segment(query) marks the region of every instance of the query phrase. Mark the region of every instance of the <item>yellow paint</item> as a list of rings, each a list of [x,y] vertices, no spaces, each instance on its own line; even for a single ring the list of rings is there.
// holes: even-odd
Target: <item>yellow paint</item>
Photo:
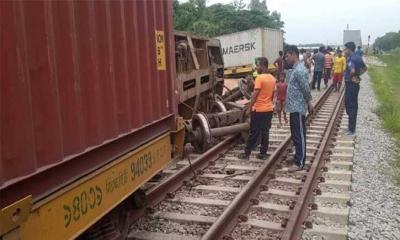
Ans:
[[[166,70],[166,64],[165,45],[165,39],[164,31],[157,31],[156,29],[155,33],[156,41],[156,53],[157,59],[156,57],[157,69],[160,70]]]
[[[268,69],[269,72],[275,72],[276,70],[276,68],[274,64],[269,64]]]
[[[240,68],[236,69],[236,72],[239,73],[245,73],[253,71],[252,70],[252,68],[250,67],[246,67],[244,68]]]
[[[126,198],[151,178],[169,162],[171,158],[171,152],[170,135],[166,134],[130,153],[118,159],[112,163],[92,174],[91,176],[75,186],[67,190],[59,190],[63,192],[43,205],[33,211],[27,221],[21,225],[21,239],[70,239],[76,237]]]
[[[251,66],[247,66],[243,67],[231,68],[226,68],[224,72],[224,75],[236,74],[251,73],[253,69],[252,68]]]
[[[174,158],[177,154],[179,156],[183,156],[184,150],[185,131],[184,119],[182,117],[178,117],[176,120],[176,126],[177,126],[176,130],[172,132],[172,136],[174,149]]]
[[[32,204],[32,196],[30,195],[2,209],[0,209],[0,236],[1,236],[7,232],[15,228],[25,221],[26,221],[30,213]]]
[[[5,240],[21,240],[20,235],[20,229],[18,228],[16,228],[6,233],[5,235],[1,235],[2,239],[1,237],[0,239]]]
[[[246,66],[240,67],[235,67],[225,68],[224,73],[224,75],[228,76],[234,74],[246,74],[246,73],[250,74],[254,71],[252,66],[250,65]],[[276,67],[272,64],[269,64],[268,68],[268,72],[273,73],[276,71]]]

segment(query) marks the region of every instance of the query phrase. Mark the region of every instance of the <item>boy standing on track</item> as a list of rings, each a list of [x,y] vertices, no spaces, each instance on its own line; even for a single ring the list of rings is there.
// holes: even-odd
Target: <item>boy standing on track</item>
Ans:
[[[283,51],[279,51],[279,57],[275,60],[274,65],[276,69],[276,77],[278,80],[278,81],[284,77],[284,66]]]
[[[343,73],[346,67],[346,60],[344,56],[343,57],[342,52],[339,48],[337,51],[337,55],[335,58],[334,65],[333,70],[334,68],[333,79],[333,83],[335,90],[335,91],[339,91],[341,87],[343,77]]]
[[[324,84],[326,89],[328,85],[328,82],[331,76],[331,72],[333,64],[333,58],[330,52],[331,49],[329,47],[326,51],[325,55],[324,68]]]
[[[309,75],[311,74],[311,69],[312,63],[311,54],[310,52],[306,52],[305,65]]]
[[[358,95],[360,87],[359,83],[361,80],[360,76],[368,70],[362,58],[354,53],[356,47],[354,42],[347,42],[345,45],[345,54],[347,57],[347,65],[344,78],[345,78],[345,106],[347,115],[349,119],[347,135],[354,135],[356,129],[356,125],[358,106]]]
[[[320,86],[323,70],[325,61],[325,57],[323,53],[325,50],[326,49],[322,46],[321,46],[318,53],[314,54],[313,58],[314,70],[313,78],[312,83],[312,89],[315,89],[315,85],[317,82],[317,88],[318,92],[320,90]]]
[[[287,83],[286,83],[284,78],[281,79],[277,81],[279,82],[276,85],[277,91],[276,101],[276,110],[278,114],[279,124],[278,123],[278,128],[281,128],[282,126],[281,118],[282,112],[283,110],[284,120],[287,125],[288,122],[285,109],[287,92]]]
[[[293,69],[288,74],[287,78],[288,82],[286,106],[286,111],[290,113],[290,125],[292,142],[295,147],[294,165],[289,168],[290,172],[301,170],[304,166],[306,158],[306,132],[305,117],[307,110],[307,104],[308,106],[308,110],[312,115],[313,107],[311,102],[312,98],[308,81],[307,71],[303,64],[300,64],[299,57],[299,52],[296,46],[289,46],[287,49],[287,58],[289,63],[293,64]]]
[[[254,89],[249,105],[248,112],[251,111],[250,120],[250,126],[249,135],[245,149],[238,157],[242,159],[248,159],[253,148],[256,144],[259,136],[261,133],[261,142],[260,153],[256,157],[263,160],[267,159],[267,154],[269,142],[269,131],[273,114],[273,100],[276,84],[276,79],[272,75],[268,73],[268,60],[264,57],[257,58],[257,64],[256,66],[258,74],[255,80]]]

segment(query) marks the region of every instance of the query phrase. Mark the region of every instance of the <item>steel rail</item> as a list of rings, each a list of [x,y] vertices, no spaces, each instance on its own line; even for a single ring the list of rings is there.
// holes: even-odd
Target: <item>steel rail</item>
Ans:
[[[344,91],[342,90],[338,103],[332,116],[317,153],[315,158],[310,168],[305,182],[300,193],[298,200],[293,210],[292,214],[284,231],[282,237],[283,240],[291,240],[300,239],[302,233],[302,229],[303,221],[305,220],[309,210],[308,206],[313,196],[313,191],[317,186],[318,182],[317,180],[323,171],[323,167],[324,161],[331,137],[335,132],[336,126],[339,119],[340,112],[344,103]]]
[[[226,208],[222,214],[210,228],[201,239],[204,240],[211,240],[220,239],[224,237],[230,238],[229,235],[245,213],[251,205],[251,200],[255,198],[263,184],[259,183],[265,182],[271,177],[270,174],[282,153],[289,147],[292,138],[288,135],[285,139],[274,152],[269,159],[260,169],[256,174],[245,186],[242,190],[233,200],[230,205]],[[320,96],[314,106],[315,109],[319,109],[328,98],[329,94],[333,91],[333,87],[331,86]],[[308,114],[306,120],[308,123],[311,121],[312,115]],[[243,220],[246,221],[245,216]]]
[[[220,156],[220,155],[225,153],[230,147],[234,145],[239,136],[238,134],[229,137],[224,140],[218,144],[201,155],[191,163],[191,165],[186,166],[177,171],[176,173],[147,192],[144,207],[133,212],[130,218],[131,223],[144,215],[147,208],[151,208],[166,198],[167,194],[174,192],[182,186],[184,182],[190,180],[194,176],[193,171],[206,168],[208,166],[209,162],[217,160]]]

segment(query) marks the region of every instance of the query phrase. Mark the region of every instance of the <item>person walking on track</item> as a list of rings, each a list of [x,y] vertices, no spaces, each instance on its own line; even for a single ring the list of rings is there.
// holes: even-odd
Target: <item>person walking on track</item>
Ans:
[[[267,154],[269,142],[269,131],[271,126],[271,122],[273,114],[273,101],[276,85],[276,81],[275,77],[268,73],[268,60],[264,56],[257,59],[256,67],[258,74],[255,80],[254,89],[247,111],[251,112],[250,117],[250,126],[249,135],[245,149],[238,157],[242,159],[248,159],[251,153],[251,151],[255,146],[260,135],[261,135],[261,142],[260,153],[256,157],[263,160],[267,159]]]
[[[335,89],[335,91],[339,91],[340,90],[343,78],[343,74],[346,68],[346,60],[344,56],[343,57],[342,52],[339,48],[336,52],[337,52],[337,56],[335,57],[333,69],[334,70],[333,75],[333,85]]]
[[[320,90],[320,86],[322,77],[323,69],[324,69],[325,57],[323,53],[325,49],[323,46],[321,46],[318,53],[314,54],[313,58],[314,70],[312,84],[312,89],[315,89],[315,84],[317,84],[317,89]]]
[[[357,115],[358,107],[358,96],[360,88],[361,75],[367,71],[367,68],[362,58],[354,53],[356,47],[354,42],[347,42],[345,45],[345,54],[347,57],[347,66],[345,72],[345,104],[346,112],[349,119],[347,135],[354,135],[356,128]]]
[[[275,100],[276,112],[277,112],[279,121],[278,128],[281,128],[282,126],[282,122],[281,117],[283,111],[284,120],[286,125],[288,122],[285,107],[286,103],[287,87],[287,83],[286,83],[284,78],[283,78],[279,80],[278,81],[276,85],[276,102]]]
[[[311,54],[310,52],[306,52],[305,65],[309,75],[311,74],[311,70],[312,62]]]
[[[331,55],[330,48],[328,48],[325,53],[324,68],[324,84],[326,89],[328,86],[328,82],[331,77],[331,72],[333,64],[333,56]]]
[[[278,81],[284,78],[284,66],[283,51],[279,51],[279,57],[275,60],[274,65],[276,69],[276,77],[278,80]]]
[[[304,166],[306,158],[306,131],[305,116],[308,108],[309,113],[312,114],[313,106],[311,102],[312,98],[308,81],[307,71],[303,64],[300,64],[299,57],[299,52],[296,46],[289,46],[287,49],[287,58],[289,63],[293,64],[293,70],[289,71],[287,77],[288,85],[287,92],[286,111],[290,113],[290,125],[292,142],[295,148],[294,165],[289,168],[290,172],[301,170]]]

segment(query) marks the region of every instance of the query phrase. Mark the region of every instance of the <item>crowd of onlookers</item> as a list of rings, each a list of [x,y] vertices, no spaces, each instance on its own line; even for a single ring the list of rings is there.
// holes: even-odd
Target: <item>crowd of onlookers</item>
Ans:
[[[320,91],[321,82],[323,78],[324,87],[326,88],[330,79],[332,79],[335,86],[336,90],[339,90],[344,76],[343,74],[345,70],[346,66],[346,58],[343,53],[340,47],[334,49],[328,46],[328,47],[321,46],[319,49],[299,49],[299,59],[300,63],[304,64],[311,78],[312,75],[312,79],[310,85],[312,90],[316,89]],[[276,68],[276,77],[278,81],[285,76],[285,72],[293,66],[287,63],[286,58],[283,51],[279,51],[279,57],[275,60],[274,64]],[[358,46],[354,53],[356,55],[362,57],[364,53],[361,46]]]
[[[362,47],[356,47],[354,42],[347,42],[344,50],[321,47],[312,52],[289,45],[284,51],[279,51],[279,57],[273,62],[276,68],[275,77],[269,73],[268,64],[268,59],[264,57],[256,58],[256,71],[254,83],[254,88],[247,112],[250,116],[250,128],[249,135],[244,152],[238,156],[242,159],[248,159],[252,150],[260,137],[260,153],[255,156],[260,159],[267,159],[267,154],[269,143],[269,132],[274,111],[278,114],[279,123],[278,127],[282,126],[281,114],[283,113],[285,123],[289,123],[292,141],[295,148],[293,164],[288,171],[297,171],[303,169],[306,158],[306,113],[313,114],[313,108],[311,90],[316,89],[321,91],[321,82],[323,78],[325,88],[328,87],[330,79],[333,79],[333,87],[335,91],[340,91],[343,80],[345,80],[345,104],[346,112],[349,117],[347,135],[355,135],[358,104],[358,94],[360,86],[361,76],[367,69],[362,57],[363,53]],[[288,120],[285,112],[289,112],[289,120]]]

